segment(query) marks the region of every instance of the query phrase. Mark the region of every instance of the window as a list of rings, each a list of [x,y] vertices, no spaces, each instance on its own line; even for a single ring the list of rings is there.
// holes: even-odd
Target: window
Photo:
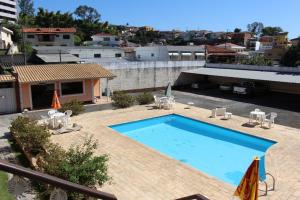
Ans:
[[[101,58],[101,54],[94,54],[94,58]]]
[[[58,33],[56,36],[57,37],[59,37]]]
[[[104,37],[103,40],[106,41],[110,41],[110,37]]]
[[[61,94],[64,95],[81,94],[83,94],[83,82],[81,81],[77,81],[79,82],[67,82],[61,83]]]
[[[122,57],[121,53],[117,53],[116,52],[115,57]]]
[[[63,39],[70,39],[70,35],[63,35]]]
[[[28,35],[27,34],[27,38],[31,39],[35,38],[34,35],[30,35],[32,34]]]
[[[153,53],[151,53],[151,57],[154,57],[156,55]]]
[[[0,88],[13,88],[13,83],[11,82],[2,82],[4,83],[0,83]]]
[[[74,56],[79,57],[79,54],[73,54]]]

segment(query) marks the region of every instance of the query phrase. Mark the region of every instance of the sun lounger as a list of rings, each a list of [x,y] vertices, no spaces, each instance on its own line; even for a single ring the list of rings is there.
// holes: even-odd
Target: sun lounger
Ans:
[[[63,127],[59,129],[54,131],[53,134],[56,135],[66,133],[68,133],[81,130],[82,126],[78,125],[74,123],[73,126],[69,127]]]

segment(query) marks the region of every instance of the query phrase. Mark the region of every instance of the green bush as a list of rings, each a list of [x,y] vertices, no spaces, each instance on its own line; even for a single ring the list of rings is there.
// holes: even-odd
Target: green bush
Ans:
[[[77,100],[73,100],[69,102],[68,102],[64,104],[63,104],[61,109],[58,110],[61,112],[65,112],[67,110],[72,110],[72,114],[73,116],[78,115],[83,112],[84,112],[85,109],[84,108],[83,103],[82,103]]]
[[[83,145],[72,146],[68,151],[64,151],[63,149],[56,145],[51,145],[47,151],[43,156],[43,164],[41,165],[45,172],[50,174],[75,183],[89,187],[93,187],[97,184],[101,186],[106,182],[111,180],[108,174],[108,165],[107,167],[108,155],[94,156],[94,151],[97,147],[97,141],[90,137],[84,141]],[[82,195],[75,193],[69,193],[68,197],[71,199],[82,199]]]
[[[144,93],[137,96],[136,98],[137,102],[141,105],[144,105],[149,104],[154,102],[154,98],[152,94],[147,92],[144,92]]]
[[[20,116],[13,120],[11,124],[10,130],[19,140],[25,151],[33,155],[36,155],[41,152],[44,151],[44,147],[48,142],[49,144],[49,139],[51,135],[46,127],[37,124],[37,122],[25,117]]]
[[[134,97],[124,92],[115,92],[112,97],[113,103],[113,105],[119,108],[125,108],[130,107],[134,105],[135,99]]]

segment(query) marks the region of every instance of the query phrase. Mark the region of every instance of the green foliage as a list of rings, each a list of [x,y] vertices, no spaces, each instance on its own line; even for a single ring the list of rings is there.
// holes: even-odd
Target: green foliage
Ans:
[[[144,105],[149,104],[154,102],[154,98],[152,94],[147,92],[144,92],[144,93],[137,96],[136,98],[137,102],[141,105]]]
[[[248,31],[256,35],[260,35],[264,26],[261,22],[254,22],[252,23],[247,25],[247,27]]]
[[[281,32],[283,32],[283,29],[280,27],[273,27],[267,26],[269,27],[264,27],[262,30],[262,36],[274,36]]]
[[[56,145],[52,145],[43,156],[43,162],[42,166],[45,171],[50,174],[72,182],[90,187],[93,187],[97,184],[101,186],[106,182],[111,180],[108,174],[108,165],[107,167],[108,155],[94,156],[94,152],[97,147],[97,141],[90,137],[86,139],[82,145],[73,146],[67,151],[65,151]],[[80,194],[70,193],[69,195],[71,199],[81,199],[82,197]]]
[[[34,5],[33,0],[19,0],[18,3],[20,11],[19,10],[19,15],[22,16],[33,16],[34,14]]]
[[[21,52],[26,52],[26,54],[31,54],[33,50],[32,45],[30,42],[25,42],[21,44],[20,44],[18,48],[19,48]]]
[[[74,13],[78,18],[84,21],[86,21],[90,23],[94,23],[100,21],[100,19],[101,15],[99,13],[95,8],[84,5],[79,5],[81,6],[77,7]]]
[[[36,121],[31,120],[28,118],[20,116],[19,116],[14,120],[13,120],[11,124],[10,131],[15,134],[15,137],[17,137],[21,143],[25,150],[33,155],[36,155],[44,150],[44,146],[49,143],[49,139],[51,135],[46,127],[38,125]]]
[[[235,28],[234,31],[234,33],[240,33],[241,31],[241,29],[239,28]]]
[[[266,66],[272,66],[272,61],[267,59],[263,56],[257,55],[258,56],[254,56],[248,59],[242,61],[241,64],[250,65]]]
[[[12,194],[11,195],[8,191],[7,185],[8,177],[7,173],[0,171],[0,188],[1,200],[13,200],[15,199]]]
[[[76,100],[71,100],[71,101],[66,103],[62,105],[62,108],[58,111],[64,112],[68,110],[72,110],[72,114],[73,116],[78,115],[83,112],[84,112],[85,109],[84,108],[83,103],[78,101],[79,100],[74,99]]]
[[[143,45],[145,45],[149,43],[154,42],[159,38],[159,32],[155,31],[150,31],[140,30],[136,32],[136,34],[133,39],[130,40],[130,41],[135,43],[139,43]]]
[[[68,12],[62,13],[59,11],[55,12],[51,11],[46,10],[48,9],[38,8],[38,11],[36,16],[35,17],[35,25],[38,27],[57,27],[61,28],[70,27],[74,27],[74,20],[71,13]]]
[[[300,45],[296,46],[294,46],[290,47],[286,53],[284,55],[281,60],[281,64],[283,64],[285,66],[295,67],[300,66]]]
[[[14,34],[12,36],[12,41],[16,43],[20,43],[22,39],[21,26],[19,24],[8,22],[7,20],[3,20],[1,23],[2,26],[7,28],[13,31]]]
[[[76,46],[80,46],[82,43],[81,37],[77,35],[74,35],[74,43]]]
[[[130,107],[134,105],[135,99],[134,97],[124,92],[114,92],[113,97],[112,95],[113,105],[116,106],[118,108],[125,108]]]

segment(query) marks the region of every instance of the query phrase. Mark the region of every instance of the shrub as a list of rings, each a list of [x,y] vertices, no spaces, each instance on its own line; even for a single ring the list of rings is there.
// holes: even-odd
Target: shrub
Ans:
[[[14,133],[15,135],[19,140],[25,151],[33,155],[36,155],[41,152],[44,151],[44,147],[48,142],[49,144],[49,139],[51,135],[46,127],[37,124],[37,122],[25,117],[20,116],[14,120],[11,124],[10,131]]]
[[[97,141],[90,137],[86,139],[82,145],[73,146],[67,151],[65,151],[56,145],[51,145],[44,156],[43,161],[41,166],[46,172],[50,174],[72,182],[89,187],[94,187],[97,183],[101,186],[112,178],[108,176],[108,169],[107,165],[108,155],[94,156],[94,151],[97,147]],[[83,197],[79,194],[73,193],[69,193],[69,197],[72,199],[80,199]]]
[[[62,108],[58,111],[63,112],[65,112],[67,110],[72,110],[72,114],[73,116],[78,115],[83,112],[84,112],[85,109],[84,108],[83,104],[80,102],[76,100],[72,100],[72,101],[66,103],[62,105]]]
[[[154,98],[152,94],[147,92],[144,92],[144,93],[137,96],[136,98],[137,102],[141,105],[149,104],[154,102]]]
[[[123,92],[115,92],[112,97],[113,103],[113,105],[119,108],[126,108],[131,106],[134,105],[135,99],[134,97],[130,95]]]

